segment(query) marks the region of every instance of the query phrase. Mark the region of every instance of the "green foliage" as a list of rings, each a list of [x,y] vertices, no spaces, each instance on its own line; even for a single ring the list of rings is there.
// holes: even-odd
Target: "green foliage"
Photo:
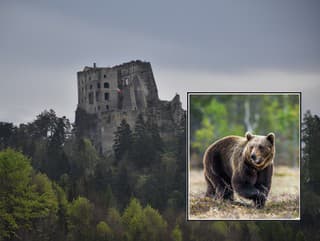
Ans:
[[[248,240],[252,241],[271,240],[318,240],[317,225],[319,218],[318,208],[320,200],[317,192],[319,172],[318,164],[319,118],[310,113],[305,116],[303,131],[304,150],[303,185],[302,209],[303,213],[302,220],[298,223],[270,222],[185,222],[185,129],[181,128],[179,136],[169,142],[162,142],[157,127],[150,119],[137,129],[136,141],[137,149],[144,152],[143,161],[135,159],[132,150],[124,154],[117,163],[112,157],[100,157],[89,139],[80,139],[74,136],[70,138],[68,128],[62,127],[62,119],[49,112],[38,117],[36,121],[17,127],[9,126],[9,135],[3,139],[0,132],[0,139],[3,144],[1,148],[8,145],[19,149],[33,159],[28,159],[21,154],[10,150],[0,151],[0,240],[84,240],[88,241],[101,240],[183,240],[187,241],[204,240]],[[200,142],[211,138],[208,129],[212,128],[213,137],[211,141],[226,133],[243,135],[247,127],[243,124],[245,108],[240,95],[230,99],[226,96],[221,96],[213,101],[211,98],[197,99],[192,108],[196,109],[196,114],[191,117],[191,131],[193,140]],[[291,130],[295,128],[298,111],[296,100],[289,97],[280,101],[280,97],[253,98],[249,100],[250,114],[249,122],[257,134],[269,132],[272,127],[277,137],[277,153],[290,145],[294,146],[298,134]],[[261,106],[265,106],[262,111],[269,114],[263,118],[254,114]],[[202,146],[195,143],[192,150],[199,151]],[[49,179],[59,180],[60,186]],[[196,138],[194,134],[198,129],[200,134]],[[37,173],[36,170],[43,170],[45,174]],[[53,164],[57,159],[60,164]],[[140,142],[140,137],[145,140]],[[30,165],[30,161],[35,170]]]
[[[227,236],[228,228],[227,223],[222,221],[216,221],[212,223],[212,228],[219,237],[225,237]]]
[[[31,185],[31,168],[29,160],[19,153],[15,152],[9,148],[7,150],[0,152],[0,217],[1,221],[0,226],[0,237],[6,238],[16,236],[16,231],[22,226],[26,228],[30,226],[31,215],[35,215],[32,211],[34,200],[29,197],[33,197]]]
[[[182,233],[180,228],[179,225],[176,225],[174,229],[172,231],[171,237],[173,241],[182,241],[183,239]]]
[[[225,106],[213,99],[208,103],[208,105],[203,108],[203,118],[201,122],[201,126],[195,133],[195,139],[193,143],[192,142],[192,147],[198,149],[202,153],[203,153],[208,143],[213,142],[213,137],[220,137],[227,132],[228,128],[226,121],[227,116],[227,112]]]
[[[57,231],[55,232],[55,236],[58,238],[63,239],[66,235],[68,231],[68,215],[69,209],[68,211],[69,206],[69,203],[66,197],[66,195],[62,188],[58,185],[55,183],[53,183],[53,189],[55,193],[57,200],[58,204],[58,208],[57,217],[58,218],[57,223]]]
[[[94,174],[94,170],[96,165],[97,165],[99,157],[97,153],[90,140],[85,138],[78,143],[78,148],[77,153],[75,158],[75,162],[78,167],[80,171],[80,176],[85,176],[83,177],[88,178]]]
[[[97,235],[99,241],[104,241],[113,240],[113,232],[112,230],[106,222],[102,221],[100,221],[97,225],[96,227]]]
[[[114,208],[109,208],[108,211],[107,220],[108,224],[112,227],[114,240],[123,240],[124,234],[124,227],[123,225],[121,216],[118,210]]]
[[[192,96],[191,106],[193,105],[193,101],[198,105],[198,109],[202,112],[199,128],[191,128],[196,130],[193,131],[195,132],[191,132],[191,145],[193,153],[196,153],[198,160],[200,159],[199,155],[203,155],[206,148],[215,140],[229,134],[238,135],[243,135],[244,129],[239,123],[234,120],[233,111],[227,109],[233,107],[226,106],[223,102],[221,103],[217,100],[213,98],[209,99],[205,97],[204,101],[207,105],[201,106],[202,98],[196,96]],[[191,120],[193,117],[192,112],[191,114]],[[190,121],[195,125],[194,121]],[[229,123],[228,120],[233,120]]]
[[[141,241],[153,241],[164,240],[164,235],[166,231],[167,224],[158,211],[154,209],[150,206],[149,205],[144,208],[143,213],[143,232],[141,236]]]
[[[79,140],[73,140],[73,139],[68,142],[64,148],[67,155],[67,159],[69,160],[70,166],[70,174],[72,182],[68,184],[71,186],[72,190],[70,190],[72,198],[78,195],[84,195],[88,193],[89,187],[90,182],[94,180],[95,175],[96,167],[100,160],[99,156],[96,150],[89,139],[83,138]],[[63,177],[66,178],[65,174]]]
[[[33,217],[32,222],[32,228],[37,230],[31,235],[34,239],[49,240],[53,237],[57,236],[58,237],[60,233],[56,224],[58,220],[58,214],[61,210],[59,208],[59,204],[57,194],[51,180],[44,174],[39,173],[33,176],[32,181],[33,186],[32,187],[36,194],[35,196],[34,209],[37,210],[37,214]]]
[[[190,133],[191,155],[192,165],[200,165],[205,149],[216,140],[227,135],[235,135],[244,136],[246,131],[250,131],[256,134],[263,135],[273,132],[276,134],[277,164],[298,166],[299,156],[299,99],[298,95],[207,95],[192,95],[190,101],[190,122],[191,128]]]
[[[213,136],[214,131],[214,127],[209,120],[210,119],[204,118],[201,123],[201,129],[199,129],[196,131],[195,132],[195,139],[193,143],[192,141],[192,148],[197,149],[198,149],[200,153],[204,153],[205,148],[207,145],[207,143],[213,142],[214,138],[213,140],[214,134]]]
[[[78,197],[77,199],[73,200],[74,201],[70,204],[69,211],[69,231],[70,229],[69,238],[71,240],[85,240],[89,239],[92,235],[91,228],[90,230],[92,220],[93,218],[93,204],[91,204],[89,200],[83,197]]]
[[[33,177],[32,184],[33,184],[32,188],[38,196],[36,200],[37,202],[36,206],[39,210],[43,210],[37,215],[43,216],[47,216],[50,212],[55,214],[57,212],[58,206],[58,201],[56,195],[56,194],[53,189],[51,181],[48,178],[45,174],[39,173]]]
[[[18,128],[9,123],[0,123],[0,150],[4,147],[10,146],[10,147],[21,151],[27,156],[31,157],[33,168],[38,171],[39,170],[46,173],[51,179],[58,180],[61,174],[68,172],[69,167],[68,165],[68,161],[64,152],[63,147],[70,135],[71,126],[69,120],[65,117],[58,117],[54,111],[52,110],[47,111],[45,110],[37,116],[35,120],[27,124],[21,124]]]
[[[58,202],[52,184],[45,174],[33,174],[29,160],[21,154],[10,149],[0,152],[0,215],[1,219],[0,228],[0,236],[6,238],[10,238],[18,235],[18,230],[28,230],[42,218],[42,222],[47,219],[47,222],[54,222],[58,208]],[[45,227],[38,225],[37,234],[48,231]]]
[[[128,241],[139,240],[140,240],[141,236],[143,232],[143,210],[138,200],[133,198],[130,202],[128,207],[125,210],[122,216],[122,221],[126,231],[125,232],[125,236]]]
[[[159,213],[159,212],[148,206],[143,209],[140,203],[137,199],[133,198],[130,202],[129,206],[125,210],[122,217],[122,221],[125,228],[125,236],[127,240],[138,240],[145,241],[149,240],[151,241],[164,240],[164,234],[166,230],[167,224],[166,222]]]

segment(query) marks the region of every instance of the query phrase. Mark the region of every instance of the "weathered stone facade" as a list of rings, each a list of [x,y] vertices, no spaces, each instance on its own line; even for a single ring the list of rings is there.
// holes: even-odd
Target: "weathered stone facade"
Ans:
[[[92,67],[86,67],[81,71],[77,73],[78,83],[78,107],[76,113],[76,128],[81,135],[90,138],[92,142],[101,153],[107,153],[112,150],[114,134],[122,119],[125,119],[133,130],[137,115],[141,112],[145,120],[151,118],[157,123],[160,131],[160,135],[164,138],[172,136],[184,120],[185,112],[182,108],[179,96],[175,96],[172,101],[163,101],[159,100],[157,88],[150,63],[137,60],[112,67],[97,67],[95,63]]]

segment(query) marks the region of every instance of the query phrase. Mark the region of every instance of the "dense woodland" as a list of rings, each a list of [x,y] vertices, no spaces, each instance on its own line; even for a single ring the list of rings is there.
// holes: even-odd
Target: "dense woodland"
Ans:
[[[276,139],[276,150],[277,156],[275,164],[286,165],[292,167],[298,167],[299,161],[299,138],[300,120],[299,97],[297,94],[287,95],[276,94],[258,95],[241,95],[237,94],[231,95],[224,95],[220,94],[212,95],[195,95],[190,95],[190,126],[191,148],[191,164],[202,168],[202,156],[205,150],[210,144],[219,139],[228,135],[235,135],[244,136],[246,131],[259,135],[266,135],[271,132],[274,132]]]
[[[302,213],[301,221],[290,222],[280,221],[262,222],[264,221],[230,222],[218,221],[212,222],[186,221],[185,209],[186,171],[185,129],[180,129],[180,134],[167,141],[161,139],[156,125],[140,117],[137,118],[135,126],[129,126],[124,120],[114,135],[114,155],[103,156],[99,155],[89,140],[77,135],[77,126],[72,126],[66,117],[58,117],[53,110],[41,112],[33,122],[16,126],[11,123],[0,122],[0,240],[53,240],[75,240],[79,241],[120,240],[128,241],[141,240],[203,241],[214,240],[246,240],[259,241],[286,240],[291,241],[320,240],[319,232],[320,176],[319,148],[320,136],[320,118],[308,112],[304,115],[302,130],[303,150],[303,158],[301,191]]]

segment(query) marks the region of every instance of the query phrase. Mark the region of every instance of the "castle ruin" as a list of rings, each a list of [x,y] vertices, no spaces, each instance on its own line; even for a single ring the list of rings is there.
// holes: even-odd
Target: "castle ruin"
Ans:
[[[183,122],[185,117],[185,111],[182,109],[179,95],[175,96],[172,101],[163,101],[159,99],[157,88],[150,63],[137,60],[112,67],[97,67],[95,63],[90,67],[86,66],[83,70],[77,73],[78,93],[78,103],[75,122],[77,131],[82,136],[89,138],[99,152],[105,154],[112,151],[112,147],[114,138],[114,134],[122,119],[126,120],[133,130],[138,115],[142,114],[145,120],[151,118],[158,126],[162,138],[169,138],[174,135],[175,130],[179,129]]]

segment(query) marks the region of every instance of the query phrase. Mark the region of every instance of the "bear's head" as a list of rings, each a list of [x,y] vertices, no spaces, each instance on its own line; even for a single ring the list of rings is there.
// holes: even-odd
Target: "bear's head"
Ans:
[[[255,167],[256,169],[261,170],[273,163],[274,156],[275,152],[275,137],[274,133],[269,133],[267,136],[253,135],[249,132],[247,132],[246,135],[247,143],[244,151],[245,159],[251,165]]]

